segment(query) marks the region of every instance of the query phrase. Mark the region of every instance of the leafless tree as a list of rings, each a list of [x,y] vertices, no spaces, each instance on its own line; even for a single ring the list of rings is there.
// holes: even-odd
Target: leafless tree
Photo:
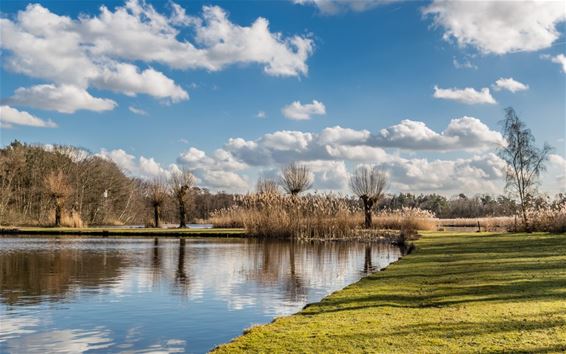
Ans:
[[[160,219],[161,210],[166,200],[168,194],[168,190],[167,185],[162,178],[155,178],[148,183],[146,193],[146,197],[149,203],[153,210],[154,227],[158,228],[161,226]]]
[[[387,177],[385,174],[375,167],[371,168],[367,166],[359,166],[354,172],[350,178],[350,187],[353,193],[359,197],[363,204],[365,217],[364,227],[371,228],[372,224],[372,208],[382,197],[387,184]]]
[[[279,186],[276,180],[260,177],[257,182],[256,185],[256,192],[262,194],[278,194],[279,192]]]
[[[308,190],[312,185],[313,179],[311,171],[306,165],[298,164],[294,162],[282,169],[281,174],[281,185],[286,192],[292,195],[297,195],[302,192]]]
[[[186,227],[187,200],[189,196],[191,190],[195,184],[195,177],[189,170],[183,170],[172,174],[170,180],[170,184],[173,195],[177,203],[179,211],[179,227],[182,228]]]
[[[553,150],[551,146],[545,143],[542,148],[538,148],[535,144],[535,139],[532,133],[520,119],[516,114],[513,108],[509,107],[505,109],[505,118],[502,123],[503,125],[503,135],[506,141],[507,145],[499,149],[498,154],[507,164],[506,173],[506,189],[519,197],[519,201],[522,218],[525,229],[529,229],[527,212],[526,211],[529,205],[529,200],[534,196],[536,186],[541,172],[545,171],[545,164],[549,154]]]
[[[72,189],[66,177],[66,176],[62,170],[56,170],[58,171],[53,171],[46,175],[44,181],[45,187],[52,202],[54,206],[55,210],[55,226],[60,228],[61,224],[62,211],[67,198],[72,194]]]

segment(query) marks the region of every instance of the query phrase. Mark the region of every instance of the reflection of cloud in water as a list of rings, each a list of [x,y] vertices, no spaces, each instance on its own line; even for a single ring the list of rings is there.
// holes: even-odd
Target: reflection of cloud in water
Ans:
[[[10,339],[23,335],[28,334],[36,332],[35,331],[34,327],[38,326],[40,321],[36,318],[30,316],[26,316],[10,317],[4,315],[3,312],[0,312],[0,343],[4,342]]]
[[[30,354],[39,353],[43,354],[48,353],[82,353],[91,350],[101,350],[110,348],[112,341],[109,331],[102,328],[97,328],[89,331],[75,329],[57,330],[49,332],[37,333],[27,335],[6,341],[6,349],[8,353],[26,353]]]
[[[33,240],[28,248],[6,253],[0,247],[0,267],[9,270],[0,275],[0,303],[16,308],[19,313],[4,313],[0,305],[0,352],[35,353],[81,352],[96,349],[103,352],[146,353],[174,353],[188,350],[202,352],[238,334],[252,323],[268,322],[271,317],[293,313],[309,302],[317,301],[324,296],[357,280],[366,273],[380,269],[399,257],[400,250],[390,245],[340,242],[261,242],[250,240],[186,240],[185,244],[173,239],[160,239],[156,246],[153,240],[128,240],[90,241],[81,239],[75,242],[67,241],[55,244]],[[67,329],[73,323],[100,325],[91,330]],[[43,306],[55,302],[69,304],[64,306]],[[18,242],[8,241],[12,244],[22,247]],[[65,322],[68,315],[74,322]]]
[[[1,339],[0,351],[8,353],[24,353],[28,354],[63,353],[75,354],[93,351],[127,353],[147,353],[158,354],[185,353],[186,341],[179,339],[172,339],[161,341],[144,348],[133,348],[137,342],[141,340],[142,333],[135,327],[129,330],[123,344],[115,345],[111,331],[103,327],[97,327],[91,330],[71,329],[56,330],[34,334],[33,330],[26,329],[30,324],[37,325],[40,320],[25,316],[18,320],[10,319],[6,321],[2,320],[2,333],[8,334]]]

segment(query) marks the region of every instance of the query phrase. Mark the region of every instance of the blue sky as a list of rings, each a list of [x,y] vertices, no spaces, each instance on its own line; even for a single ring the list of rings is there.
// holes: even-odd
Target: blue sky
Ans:
[[[258,174],[274,175],[280,166],[295,159],[313,166],[317,188],[347,191],[347,173],[358,164],[376,164],[390,173],[392,191],[457,193],[502,192],[501,163],[493,153],[501,140],[497,134],[504,107],[513,106],[541,143],[546,141],[555,147],[542,188],[551,193],[565,190],[566,80],[566,5],[560,2],[427,2],[323,0],[298,1],[156,2],[82,1],[2,2],[1,145],[16,139],[30,143],[75,145],[114,160],[130,174],[146,177],[168,173],[182,167],[193,170],[202,185],[218,190],[243,191],[251,189]],[[268,28],[258,23],[258,17],[268,21]]]

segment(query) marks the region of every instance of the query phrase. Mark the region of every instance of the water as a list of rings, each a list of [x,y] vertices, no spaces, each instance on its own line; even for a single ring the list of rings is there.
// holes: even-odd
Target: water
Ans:
[[[400,257],[400,250],[392,245],[348,242],[304,243],[268,242],[240,239],[187,239],[184,244],[177,239],[62,238],[0,238],[0,353],[7,353],[177,353],[181,352],[202,353],[230,340],[252,325],[269,322],[276,316],[292,314],[308,303],[318,301],[330,293],[356,281],[369,272],[379,270]]]

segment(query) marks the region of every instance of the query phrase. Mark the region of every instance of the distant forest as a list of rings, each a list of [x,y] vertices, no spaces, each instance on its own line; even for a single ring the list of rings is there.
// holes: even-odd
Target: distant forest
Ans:
[[[128,176],[112,161],[71,146],[57,146],[49,147],[25,144],[15,141],[0,150],[0,225],[47,225],[54,221],[54,203],[59,203],[70,223],[96,225],[147,224],[151,222],[151,206],[147,197],[152,182]],[[385,196],[375,208],[379,210],[412,207],[430,211],[440,218],[467,218],[491,216],[510,216],[516,214],[517,206],[513,200],[505,196],[476,195],[470,196],[462,194],[449,198],[436,194],[420,194],[402,193]],[[235,203],[235,195],[222,192],[212,193],[208,190],[197,186],[192,188],[189,194],[187,215],[190,222],[206,220],[212,211],[229,207]],[[164,222],[177,223],[178,212],[173,195],[167,195],[160,215]],[[350,203],[359,203],[358,197],[345,197]]]

